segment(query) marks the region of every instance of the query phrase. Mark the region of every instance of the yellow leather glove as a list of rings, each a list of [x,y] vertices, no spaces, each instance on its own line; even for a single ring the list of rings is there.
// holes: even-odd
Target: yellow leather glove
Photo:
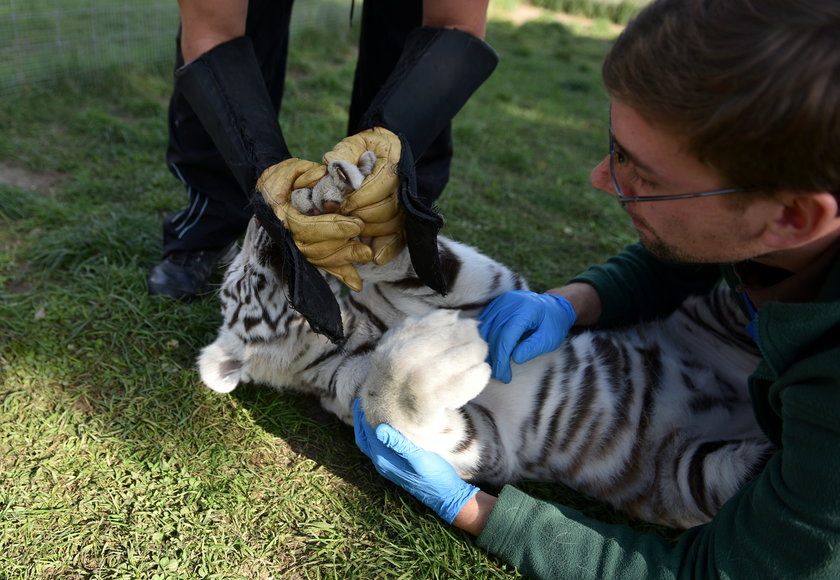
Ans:
[[[345,138],[323,156],[325,165],[334,160],[344,160],[356,165],[364,151],[373,151],[376,156],[376,161],[371,173],[357,190],[348,195],[341,210],[343,214],[361,219],[364,225],[359,236],[371,238],[372,260],[379,265],[386,263],[395,257],[405,246],[404,217],[398,202],[399,180],[395,168],[401,157],[401,147],[399,137],[387,129],[376,127]]]
[[[292,158],[267,168],[259,178],[256,188],[275,209],[275,213],[291,233],[296,246],[312,264],[331,273],[354,291],[362,290],[362,282],[353,264],[372,261],[380,265],[392,260],[405,246],[404,219],[397,200],[399,180],[394,169],[400,158],[401,150],[399,137],[384,128],[374,128],[346,138],[325,154],[323,164]],[[348,195],[339,213],[310,216],[302,214],[290,204],[291,191],[298,188],[311,187],[327,174],[327,163],[336,160],[344,160],[357,165],[362,154],[368,150],[373,151],[377,158],[373,168],[360,187]],[[358,241],[358,237],[369,238],[369,245]]]
[[[256,189],[274,209],[274,213],[291,233],[295,244],[308,261],[334,275],[343,283],[355,291],[361,290],[362,282],[354,266],[353,262],[369,262],[373,260],[373,252],[370,246],[360,242],[356,238],[362,234],[364,224],[361,218],[342,214],[324,214],[316,216],[307,216],[296,210],[290,203],[291,191],[296,188],[311,186],[326,174],[326,166],[305,160],[292,158],[266,168],[256,183]]]

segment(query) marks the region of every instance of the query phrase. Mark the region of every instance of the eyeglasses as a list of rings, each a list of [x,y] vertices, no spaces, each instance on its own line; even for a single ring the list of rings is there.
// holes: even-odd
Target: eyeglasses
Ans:
[[[748,187],[738,187],[687,194],[665,195],[641,196],[632,197],[625,194],[619,182],[628,183],[628,178],[625,170],[629,167],[630,161],[626,155],[616,147],[616,142],[611,129],[609,135],[609,164],[611,179],[620,203],[656,201],[663,201],[704,197],[734,193],[749,191],[753,189]]]

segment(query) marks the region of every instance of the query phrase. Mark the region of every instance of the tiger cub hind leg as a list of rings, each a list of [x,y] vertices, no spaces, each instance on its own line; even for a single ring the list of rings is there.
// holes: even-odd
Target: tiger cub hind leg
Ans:
[[[621,511],[641,520],[677,529],[685,529],[706,523],[714,516],[728,499],[763,469],[775,450],[774,446],[762,436],[740,440],[689,439],[672,441],[671,449],[660,448],[661,456],[655,458],[655,477],[650,477],[646,486],[640,489],[625,489],[614,488],[608,493],[604,492],[593,494],[604,499]]]
[[[487,344],[479,337],[476,320],[459,318],[457,311],[440,309],[420,316],[409,318],[386,333],[372,355],[370,372],[361,390],[362,406],[371,424],[388,423],[422,447],[450,458],[449,452],[461,440],[457,435],[465,430],[464,418],[458,410],[475,397],[485,388],[490,378],[490,366],[486,363]],[[456,462],[470,464],[478,461],[478,457],[469,458],[462,453]],[[461,472],[466,471],[456,463],[455,468]],[[466,465],[468,472],[473,465]]]

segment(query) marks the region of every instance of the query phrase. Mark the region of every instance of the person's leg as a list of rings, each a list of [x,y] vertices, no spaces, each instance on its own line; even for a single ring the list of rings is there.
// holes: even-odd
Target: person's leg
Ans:
[[[396,2],[389,0],[364,0],[362,12],[361,34],[348,125],[348,134],[353,134],[367,127],[358,127],[359,122],[398,61],[409,32],[422,24],[422,0],[408,0]],[[418,196],[428,205],[432,205],[440,196],[448,181],[453,148],[451,134],[451,127],[447,126],[417,160],[416,169]]]
[[[248,195],[240,187],[184,96],[176,88],[171,96],[169,110],[169,144],[166,156],[168,167],[184,184],[188,195],[187,207],[165,219],[163,226],[163,260],[153,268],[149,276],[149,292],[187,299],[206,293],[208,279],[218,261],[245,230],[252,213],[248,205]],[[245,34],[251,38],[275,110],[279,113],[283,93],[292,4],[292,0],[251,0]],[[176,69],[184,64],[180,49],[180,32],[176,48]]]

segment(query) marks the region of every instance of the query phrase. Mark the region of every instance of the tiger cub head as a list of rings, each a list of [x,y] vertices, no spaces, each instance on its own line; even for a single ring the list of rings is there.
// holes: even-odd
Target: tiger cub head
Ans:
[[[367,151],[361,155],[358,165],[342,160],[334,160],[327,164],[327,174],[311,188],[301,188],[293,190],[291,196],[291,202],[294,207],[303,214],[312,216],[339,212],[348,194],[359,188],[366,177],[370,175],[377,158],[373,151]]]

